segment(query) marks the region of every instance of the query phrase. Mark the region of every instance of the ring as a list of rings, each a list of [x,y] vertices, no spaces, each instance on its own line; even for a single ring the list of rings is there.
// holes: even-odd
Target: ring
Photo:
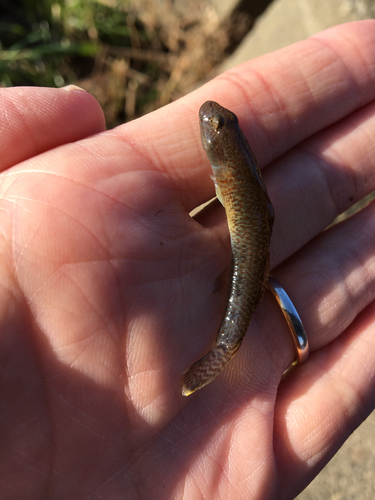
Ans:
[[[309,355],[309,346],[307,337],[301,320],[291,300],[285,291],[273,276],[269,276],[267,287],[275,297],[283,313],[292,334],[297,356],[296,360],[292,363],[291,367],[305,362]],[[285,375],[290,369],[289,367],[284,374]]]

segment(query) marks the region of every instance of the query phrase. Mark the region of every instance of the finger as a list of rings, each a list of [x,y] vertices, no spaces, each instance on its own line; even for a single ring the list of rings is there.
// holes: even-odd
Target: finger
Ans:
[[[328,347],[313,354],[310,360],[289,383],[280,387],[277,401],[275,417],[275,435],[279,437],[274,444],[280,468],[280,490],[285,493],[285,498],[292,498],[308,484],[325,465],[354,430],[370,413],[374,409],[375,369],[375,304],[373,301],[353,322],[348,330]]]
[[[307,247],[296,254],[292,262],[280,267],[276,272],[277,276],[295,298],[296,306],[302,317],[312,350],[317,349],[329,343],[350,325],[361,311],[375,299],[375,203],[372,203],[359,213],[324,232]]]
[[[280,263],[326,228],[335,218],[375,189],[375,150],[373,137],[375,136],[375,101],[369,105],[302,143],[267,168],[264,176],[271,199],[274,203],[276,216],[273,231],[271,254],[271,267]]]
[[[375,134],[375,102],[370,104],[302,143],[271,164],[263,174],[270,196],[275,208],[276,218],[273,230],[271,250],[271,269],[283,261],[312,239],[324,229],[339,215],[370,193],[375,190],[375,150],[373,138]],[[211,209],[203,210],[196,219],[205,227],[216,228],[223,237],[228,233],[224,210],[215,211]]]
[[[375,22],[370,20],[335,27],[289,47],[246,63],[222,75],[192,94],[150,115],[145,119],[137,120],[110,133],[132,145],[141,158],[146,158],[159,171],[168,174],[181,199],[189,210],[213,197],[213,186],[209,178],[210,166],[200,145],[200,135],[197,116],[200,105],[207,99],[216,100],[235,112],[261,166],[265,165],[300,142],[365,105],[375,98]]]
[[[291,260],[287,261],[274,270],[275,277],[287,292],[301,317],[308,339],[311,353],[324,347],[342,334],[375,299],[375,202],[359,213],[324,232],[303,249],[296,253]],[[290,331],[273,297],[266,294],[255,315],[241,347],[234,361],[225,369],[221,375],[206,388],[206,399],[210,395],[214,398],[220,386],[228,394],[246,394],[250,390],[260,394],[279,384],[282,374],[296,358]],[[191,345],[199,344],[200,332],[191,334]],[[301,367],[297,367],[287,381],[299,376]]]
[[[60,89],[27,87],[20,87],[0,89],[0,118],[1,134],[0,145],[2,153],[0,157],[0,172],[20,162],[57,146],[75,141],[99,132],[105,129],[104,115],[99,104],[94,97],[77,87],[71,86]]]

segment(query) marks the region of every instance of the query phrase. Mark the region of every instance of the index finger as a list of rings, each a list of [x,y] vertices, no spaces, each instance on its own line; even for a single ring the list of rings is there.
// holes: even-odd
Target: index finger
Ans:
[[[367,20],[337,26],[296,44],[245,63],[225,73],[186,97],[141,119],[122,126],[111,132],[132,145],[143,158],[148,158],[155,168],[173,177],[174,185],[180,192],[180,198],[188,210],[210,199],[214,192],[212,183],[208,176],[210,167],[201,147],[198,122],[198,109],[205,100],[215,100],[236,114],[261,167],[267,164],[304,139],[334,123],[373,100],[375,95],[375,21]]]

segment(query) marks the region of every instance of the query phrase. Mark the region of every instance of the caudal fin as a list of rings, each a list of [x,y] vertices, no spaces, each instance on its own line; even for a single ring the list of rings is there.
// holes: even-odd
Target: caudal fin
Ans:
[[[200,389],[212,381],[221,371],[238,350],[239,345],[233,350],[224,345],[216,345],[202,358],[188,368],[186,372],[183,373],[182,378],[182,395],[188,396],[197,390]]]

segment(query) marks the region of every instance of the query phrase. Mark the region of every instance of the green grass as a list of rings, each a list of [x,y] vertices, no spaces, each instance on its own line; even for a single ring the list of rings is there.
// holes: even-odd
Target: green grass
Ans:
[[[63,2],[59,3],[48,1],[33,2],[25,0],[22,4],[22,8],[9,2],[1,9],[0,38],[0,81],[2,86],[28,85],[51,86],[61,86],[78,76],[71,67],[72,58],[82,58],[93,57],[98,51],[98,45],[89,40],[84,30],[75,30],[73,38],[69,36],[73,34],[69,27],[69,13],[67,9],[63,10]],[[92,2],[87,2],[88,6]]]

